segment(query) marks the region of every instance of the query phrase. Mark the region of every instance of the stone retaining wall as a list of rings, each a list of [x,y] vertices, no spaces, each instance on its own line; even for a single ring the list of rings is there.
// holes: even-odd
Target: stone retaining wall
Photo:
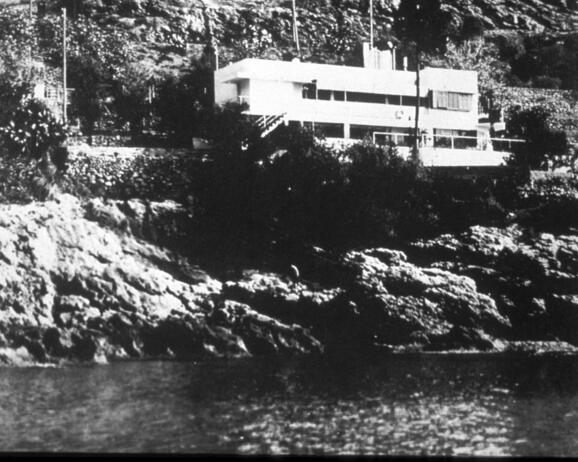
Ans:
[[[80,146],[68,146],[68,152],[71,157],[85,156],[94,157],[131,158],[140,156],[157,157],[191,157],[194,151],[190,148],[160,148],[138,147],[106,146],[94,146],[82,145]]]

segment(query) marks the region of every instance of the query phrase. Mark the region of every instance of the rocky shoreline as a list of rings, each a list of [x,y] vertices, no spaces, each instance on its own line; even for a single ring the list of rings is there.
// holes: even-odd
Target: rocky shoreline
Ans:
[[[105,362],[124,359],[171,358],[186,360],[219,357],[337,353],[344,351],[465,351],[551,353],[577,353],[578,338],[578,233],[571,230],[567,235],[539,234],[515,225],[505,228],[473,227],[465,233],[412,243],[405,250],[363,249],[337,255],[313,248],[299,265],[300,271],[274,272],[248,268],[225,278],[212,274],[190,257],[159,245],[166,234],[180,232],[183,242],[196,237],[182,230],[186,211],[173,202],[148,204],[138,201],[120,202],[96,200],[85,202],[64,194],[51,202],[0,206],[0,364],[15,366],[62,364],[69,362]]]

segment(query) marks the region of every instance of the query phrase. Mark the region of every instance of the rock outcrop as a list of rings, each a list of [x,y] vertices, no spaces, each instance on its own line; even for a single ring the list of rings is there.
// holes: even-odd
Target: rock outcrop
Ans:
[[[423,351],[530,351],[535,353],[574,352],[578,343],[578,236],[531,235],[516,226],[505,229],[473,227],[468,233],[415,243],[405,252],[378,248],[333,255],[318,249],[309,256],[309,265],[281,274],[248,269],[225,280],[208,273],[184,253],[180,254],[167,243],[194,239],[185,210],[174,203],[151,204],[94,200],[85,203],[65,194],[53,202],[0,206],[0,364],[26,365],[58,363],[64,361],[104,362],[116,359],[234,357],[280,354],[304,354],[348,350]]]
[[[285,322],[301,322],[311,329],[325,344],[332,348],[342,347],[353,348],[378,346],[394,349],[399,346],[428,346],[435,348],[429,339],[449,334],[458,327],[465,329],[480,329],[493,335],[504,335],[510,328],[508,320],[501,316],[491,298],[478,292],[474,281],[468,277],[460,276],[439,269],[421,268],[410,263],[402,252],[385,249],[373,249],[360,252],[350,252],[337,258],[333,263],[341,275],[339,287],[321,289],[317,283],[295,282],[274,274],[250,273],[240,280],[227,282],[224,289],[226,295],[252,305],[261,311]],[[473,346],[464,341],[461,346],[466,347]]]
[[[413,244],[410,253],[420,260],[436,267],[469,277],[476,281],[480,290],[494,299],[500,312],[510,320],[512,326],[511,337],[516,340],[533,340],[556,339],[576,344],[578,340],[578,235],[556,235],[545,233],[535,233],[515,225],[507,228],[474,227],[459,236],[445,235],[429,241],[423,241]]]
[[[180,265],[182,259],[169,251],[137,238],[132,230],[142,230],[142,221],[131,222],[131,215],[120,211],[136,204],[108,204],[95,200],[84,206],[71,196],[62,196],[58,201],[22,206],[2,206],[0,212],[0,360],[9,363],[38,363],[62,360],[104,361],[111,359],[148,357],[244,356],[274,352],[321,352],[321,344],[305,331],[287,326],[248,307],[221,299],[222,283],[192,265]]]

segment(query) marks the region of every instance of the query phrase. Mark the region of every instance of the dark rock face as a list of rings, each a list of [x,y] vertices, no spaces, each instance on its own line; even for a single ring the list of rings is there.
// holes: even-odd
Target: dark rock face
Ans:
[[[409,251],[437,267],[470,277],[476,281],[481,291],[488,294],[495,300],[500,313],[508,318],[512,325],[511,340],[538,340],[557,339],[576,344],[578,340],[577,330],[578,274],[578,236],[572,235],[533,234],[517,226],[512,226],[506,229],[474,227],[460,236],[445,235],[433,240],[415,243]]]
[[[310,327],[313,333],[330,347],[347,344],[357,346],[427,344],[430,336],[447,334],[456,326],[478,328],[493,334],[502,334],[510,328],[509,322],[497,311],[494,301],[489,297],[479,293],[473,280],[438,269],[421,268],[409,263],[404,253],[385,249],[374,249],[363,252],[350,252],[340,257],[336,264],[342,267],[341,273],[350,276],[341,281],[340,287],[321,289],[313,283],[293,282],[274,274],[252,273],[239,281],[226,283],[224,293],[229,297],[241,300],[285,322],[300,322]]]
[[[578,267],[578,236],[527,235],[522,229],[473,228],[467,233],[414,244],[407,252],[421,265],[412,264],[406,253],[388,249],[369,249],[331,256],[319,248],[309,256],[309,266],[302,276],[294,272],[290,275],[247,270],[239,277],[221,282],[183,256],[158,245],[172,235],[184,242],[182,211],[175,203],[145,205],[137,201],[124,203],[93,200],[85,205],[68,195],[50,203],[0,207],[0,364],[22,365],[75,361],[104,362],[117,359],[158,357],[183,359],[283,354],[305,354],[356,349],[399,351],[436,351],[457,350],[492,351],[573,352],[578,341],[578,289],[576,271]]]

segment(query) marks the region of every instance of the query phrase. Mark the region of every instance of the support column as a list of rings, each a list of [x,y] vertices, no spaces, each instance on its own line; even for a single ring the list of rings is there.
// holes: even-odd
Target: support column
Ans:
[[[344,138],[346,139],[350,139],[350,124],[348,123],[344,123]]]

